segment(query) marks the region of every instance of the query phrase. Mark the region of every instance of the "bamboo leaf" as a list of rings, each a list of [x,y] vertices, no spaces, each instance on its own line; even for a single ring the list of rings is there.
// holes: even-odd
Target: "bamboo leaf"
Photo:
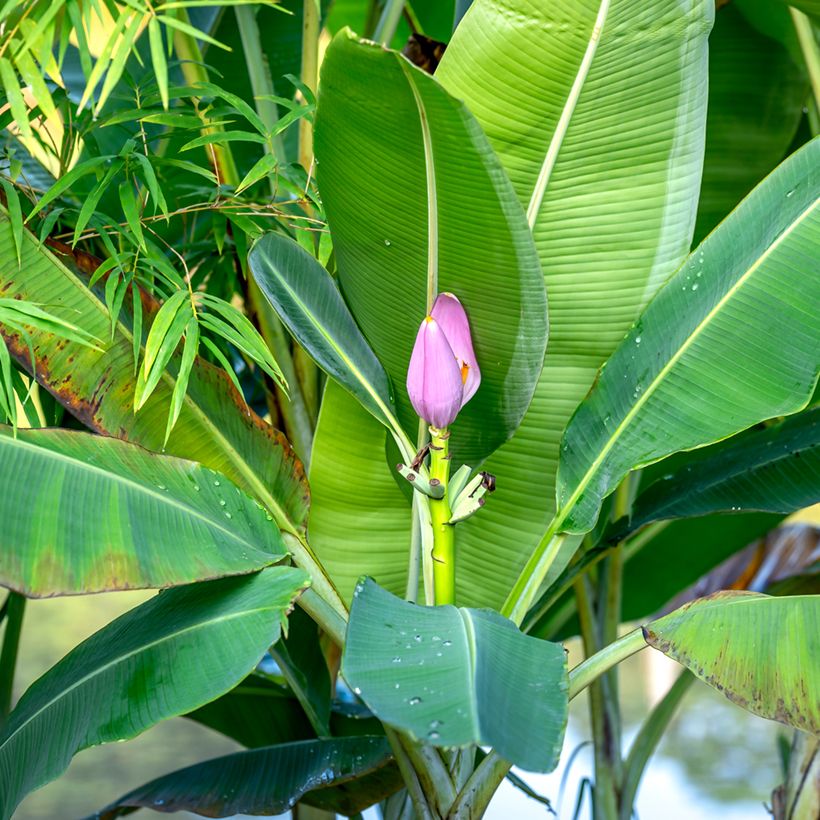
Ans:
[[[21,205],[18,193],[14,185],[4,177],[0,179],[0,186],[2,186],[5,196],[9,219],[11,226],[18,266],[18,268],[21,264],[21,258],[23,235],[23,219]]]
[[[168,71],[167,62],[160,24],[156,17],[152,16],[148,24],[148,28],[151,58],[163,108],[167,111],[169,106],[168,83]]]
[[[179,417],[193,365],[198,353],[199,335],[199,325],[196,317],[192,316],[188,321],[184,332],[185,336],[183,350],[180,360],[180,365],[171,400],[171,408],[166,426],[165,439],[166,443]]]
[[[119,197],[127,223],[140,247],[147,253],[147,250],[140,219],[139,206],[133,190],[133,183],[129,180],[124,180],[119,187]]]
[[[23,137],[30,138],[32,133],[29,121],[29,112],[22,93],[15,70],[7,58],[0,56],[0,77],[15,123]]]
[[[102,165],[110,164],[115,158],[109,155],[93,157],[80,163],[59,178],[37,202],[25,221],[28,222],[41,210],[72,187],[80,178],[95,171]]]

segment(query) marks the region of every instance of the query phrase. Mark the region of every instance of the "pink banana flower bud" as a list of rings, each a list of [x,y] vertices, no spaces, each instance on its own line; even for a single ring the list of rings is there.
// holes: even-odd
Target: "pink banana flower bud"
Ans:
[[[459,300],[452,294],[442,293],[437,298],[430,316],[423,320],[419,329],[408,369],[407,387],[411,402],[418,415],[434,427],[441,429],[452,423],[465,403],[474,395],[480,383],[480,371],[476,363],[467,316]]]

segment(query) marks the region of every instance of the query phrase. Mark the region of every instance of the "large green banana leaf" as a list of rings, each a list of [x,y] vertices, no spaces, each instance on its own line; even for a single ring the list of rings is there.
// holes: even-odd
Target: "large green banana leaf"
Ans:
[[[820,733],[820,636],[820,595],[773,597],[747,592],[721,592],[692,602],[644,627],[644,635],[648,643],[687,667],[699,678],[720,691],[730,700],[760,716],[776,720],[815,734]]]
[[[815,312],[820,300],[820,278],[816,274],[816,251],[820,237],[820,137],[797,152],[761,183],[699,248],[649,306],[602,371],[596,385],[570,421],[563,441],[558,478],[558,526],[570,532],[586,532],[594,526],[602,499],[612,491],[628,471],[677,451],[698,447],[722,439],[767,418],[792,413],[807,405],[820,372],[820,327]]]
[[[420,607],[392,596],[368,578],[358,585],[354,594],[342,667],[344,677],[379,719],[433,745],[448,747],[479,744],[492,746],[502,757],[529,771],[549,772],[555,767],[562,746],[568,707],[566,655],[562,646],[523,635],[510,621],[489,610],[447,606]]]
[[[419,424],[406,392],[407,368],[418,328],[427,311],[429,296],[447,290],[457,295],[468,312],[482,384],[452,426],[451,451],[455,460],[472,463],[493,451],[513,433],[528,405],[541,367],[546,339],[546,311],[542,276],[525,218],[511,185],[483,133],[465,106],[398,54],[353,39],[349,32],[340,32],[329,47],[323,64],[315,133],[318,180],[334,243],[341,288],[355,318],[393,382],[399,418],[413,439]]]
[[[0,518],[3,522],[0,556],[0,584],[30,596],[89,593],[112,589],[174,586],[224,576],[251,572],[282,559],[287,554],[280,535],[269,514],[223,476],[197,464],[169,456],[161,456],[120,440],[65,430],[18,430],[16,437],[11,429],[0,425]]]
[[[695,236],[697,243],[722,220],[748,192],[784,158],[798,128],[809,87],[805,73],[795,58],[781,42],[759,31],[749,23],[735,2],[719,8],[709,42],[709,104],[706,133],[706,149]]]
[[[396,772],[391,768],[391,776],[384,780],[386,790],[364,792],[356,803],[358,781],[387,768],[392,759],[389,744],[384,737],[359,737],[305,740],[241,752],[209,760],[162,776],[135,789],[93,815],[94,820],[108,820],[131,813],[138,807],[154,808],[161,806],[164,812],[188,811],[207,817],[231,817],[237,815],[282,815],[307,793],[314,791],[320,801],[323,791],[350,782],[352,789],[346,804],[337,807],[348,816],[357,814],[398,789]]]
[[[711,0],[683,3],[649,3],[644,0],[557,0],[536,4],[522,0],[476,0],[457,30],[435,76],[449,91],[466,102],[487,134],[529,215],[549,294],[550,339],[544,367],[531,407],[515,437],[486,462],[485,468],[498,476],[498,489],[481,513],[458,528],[458,561],[476,567],[471,575],[457,574],[459,600],[499,606],[530,551],[545,530],[555,507],[555,480],[559,441],[570,415],[591,386],[597,372],[651,296],[681,263],[690,246],[700,180],[707,96],[707,37],[713,16]]]
[[[275,566],[253,576],[225,579],[168,590],[128,612],[82,643],[30,687],[17,705],[0,735],[0,817],[7,820],[27,793],[60,775],[77,751],[96,744],[132,738],[159,721],[192,710],[231,689],[258,663],[269,645],[278,639],[287,611],[310,580],[301,569]]]
[[[315,502],[311,507],[308,530],[310,544],[346,601],[350,602],[356,582],[365,571],[393,593],[403,595],[405,590],[410,549],[411,506],[392,478],[385,454],[387,430],[341,387],[329,380],[325,390],[314,442],[310,474],[311,488]]]

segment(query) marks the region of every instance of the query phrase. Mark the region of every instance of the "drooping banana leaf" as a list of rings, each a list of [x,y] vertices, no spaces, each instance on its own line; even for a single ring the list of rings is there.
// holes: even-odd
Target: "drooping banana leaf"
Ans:
[[[257,664],[269,645],[279,637],[281,626],[294,600],[310,582],[304,571],[289,567],[274,567],[251,576],[218,580],[165,591],[125,614],[83,642],[31,686],[18,703],[0,734],[0,818],[8,820],[25,794],[60,775],[76,752],[96,744],[131,738],[160,721],[194,709],[231,689]]]
[[[133,410],[135,375],[132,331],[123,318],[111,340],[111,320],[103,300],[87,287],[81,274],[26,232],[23,238],[24,262],[20,271],[5,264],[0,270],[0,294],[51,304],[55,314],[74,322],[99,339],[110,339],[103,352],[65,342],[55,335],[34,331],[30,335],[34,343],[38,381],[58,398],[77,418],[97,432],[130,440],[152,450],[162,452],[166,419],[174,384],[175,362],[161,380],[154,393],[137,415]],[[282,529],[298,532],[306,518],[308,494],[301,466],[284,438],[250,411],[223,373],[200,359],[193,368],[179,420],[163,451],[199,462],[226,475],[268,507]],[[29,350],[25,340],[0,325],[0,329],[10,350],[24,368],[29,364]],[[9,222],[0,214],[0,259],[10,259],[13,254]],[[82,262],[93,267],[94,262],[85,256]]]
[[[175,586],[229,575],[249,573],[282,559],[287,554],[279,532],[268,513],[224,477],[195,463],[168,456],[161,456],[120,440],[65,430],[18,430],[16,437],[11,429],[0,425],[0,519],[3,523],[0,557],[0,584],[30,596],[91,593],[114,589]]]
[[[700,180],[707,97],[707,38],[714,14],[711,0],[686,3],[648,3],[641,0],[558,0],[537,4],[516,0],[476,0],[456,31],[435,76],[449,91],[466,102],[487,134],[529,216],[549,295],[550,337],[544,369],[527,416],[513,439],[487,461],[485,468],[497,476],[497,491],[482,511],[457,529],[459,563],[477,567],[471,576],[457,575],[459,600],[499,606],[555,509],[555,481],[559,441],[570,415],[591,386],[597,372],[646,303],[683,260],[690,246]]]
[[[644,627],[644,636],[649,644],[687,667],[699,678],[720,691],[731,701],[756,714],[816,734],[820,733],[820,662],[820,595],[775,597],[745,592],[721,592],[694,601]]]
[[[259,748],[210,760],[167,774],[139,787],[93,815],[94,820],[108,820],[131,813],[142,806],[167,812],[188,811],[208,817],[228,817],[236,815],[278,815],[284,813],[307,793],[313,792],[320,803],[324,792],[332,790],[335,798],[325,802],[348,815],[354,815],[398,789],[397,772],[389,766],[389,776],[380,781],[382,789],[358,790],[358,778],[368,779],[388,768],[391,758],[389,743],[382,737],[357,737],[301,741]],[[351,786],[347,794],[340,787],[347,782]]]
[[[178,362],[173,358],[153,394],[136,415],[133,409],[135,378],[133,333],[125,311],[111,338],[111,319],[103,300],[87,287],[85,278],[75,265],[78,260],[90,272],[97,262],[86,255],[66,256],[67,265],[26,231],[23,237],[23,264],[18,271],[11,228],[6,216],[0,213],[0,260],[16,260],[0,267],[0,295],[49,304],[54,314],[73,322],[100,339],[109,339],[102,352],[75,344],[36,329],[30,332],[35,354],[35,378],[75,416],[94,431],[135,442],[147,448],[196,461],[224,475],[266,507],[282,530],[293,535],[289,547],[297,561],[310,570],[316,592],[342,609],[340,600],[303,542],[309,495],[303,468],[284,436],[251,412],[224,372],[198,358],[193,367],[177,424],[163,448],[165,429]],[[24,368],[30,366],[28,341],[0,324],[0,331],[11,352]],[[143,295],[144,314],[157,310],[157,305]]]

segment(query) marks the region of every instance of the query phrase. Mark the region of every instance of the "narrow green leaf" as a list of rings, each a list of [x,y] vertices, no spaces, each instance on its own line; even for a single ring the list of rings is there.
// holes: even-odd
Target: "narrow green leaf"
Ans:
[[[211,95],[222,99],[239,112],[259,133],[264,139],[268,134],[268,130],[260,117],[252,107],[240,97],[210,82],[199,82],[196,87],[206,92]]]
[[[133,188],[133,181],[126,179],[119,185],[119,197],[127,223],[140,247],[147,253],[141,222],[139,206]]]
[[[252,274],[263,293],[294,337],[324,370],[360,401],[367,410],[388,427],[396,427],[391,386],[383,368],[357,326],[334,281],[312,256],[289,238],[268,232],[254,245],[248,257]]]
[[[568,683],[565,652],[562,646],[523,635],[511,622],[492,611],[445,606],[421,607],[397,599],[368,578],[355,589],[342,667],[344,677],[378,718],[429,744],[447,747],[479,744],[492,746],[502,757],[527,770],[549,772],[557,765],[566,725]]]
[[[189,308],[187,292],[178,291],[162,306],[153,323],[148,335],[142,367],[138,375],[134,398],[134,406],[135,412],[139,410],[151,395],[162,377],[168,363],[175,352],[191,316]],[[174,399],[172,394],[172,409],[174,405]]]
[[[219,474],[188,461],[156,454],[119,440],[66,430],[18,430],[16,438],[10,429],[0,426],[0,478],[5,489],[0,500],[0,514],[4,523],[3,550],[0,554],[0,584],[32,597],[100,592],[106,590],[175,586],[227,575],[249,573],[282,559],[287,554],[278,530],[256,503]]]
[[[152,63],[163,107],[167,111],[169,106],[168,85],[168,71],[166,55],[163,42],[160,24],[155,16],[152,16],[148,24],[148,30]]]
[[[143,368],[145,374],[152,369],[156,360],[165,337],[169,331],[179,310],[186,304],[190,294],[183,290],[179,290],[174,293],[163,303],[154,319],[145,346],[145,353],[143,361]]]
[[[169,436],[179,417],[193,364],[198,353],[199,335],[199,327],[197,318],[193,315],[188,321],[185,330],[185,336],[183,350],[171,401],[171,407],[165,434],[165,444]]]
[[[0,78],[16,125],[20,130],[22,136],[28,138],[32,136],[29,120],[29,113],[14,68],[6,57],[0,57]]]
[[[154,207],[154,213],[157,207],[168,217],[168,210],[167,203],[158,182],[155,171],[149,158],[135,151],[131,156],[140,164],[142,171],[142,175],[148,188]]]
[[[83,231],[95,213],[100,200],[115,177],[123,167],[124,163],[122,160],[116,160],[108,169],[103,177],[85,199],[78,215],[73,236],[72,245],[76,245]]]
[[[276,157],[270,154],[265,154],[255,163],[242,180],[236,190],[236,194],[240,193],[269,174],[274,173],[277,167],[278,161]]]
[[[97,85],[105,73],[110,63],[112,51],[121,38],[126,25],[135,18],[139,20],[139,15],[135,15],[134,11],[126,7],[122,9],[96,62],[88,78],[85,89],[78,105],[78,110],[82,110],[91,98]]]
[[[23,234],[23,219],[21,205],[18,193],[15,186],[5,177],[0,177],[0,185],[3,189],[5,194],[6,202],[13,235],[18,267],[21,265],[22,240]]]
[[[197,147],[214,144],[218,144],[234,142],[252,142],[260,144],[265,144],[265,139],[257,134],[247,131],[221,131],[202,135],[184,144],[179,151],[187,151]]]
[[[0,297],[0,321],[16,325],[21,324],[55,334],[79,344],[103,352],[96,345],[97,339],[78,326],[42,309],[39,305],[25,300],[5,297]]]
[[[13,711],[0,736],[0,778],[5,786],[0,794],[0,817],[7,820],[27,793],[62,774],[76,752],[93,745],[132,738],[158,722],[194,709],[234,687],[260,660],[268,646],[278,638],[282,623],[294,600],[307,585],[307,575],[297,568],[275,567],[247,577],[226,579],[169,590],[122,616],[78,646],[30,687]],[[43,732],[50,737],[46,748],[42,743]]]
[[[820,733],[820,663],[820,595],[771,597],[754,593],[720,592],[706,598],[698,599],[647,625],[643,630],[647,643],[687,667],[699,678],[720,691],[734,703],[756,714],[814,734]]]
[[[138,29],[143,21],[143,14],[137,11],[128,23],[121,38],[111,54],[111,58],[95,108],[95,113],[97,116],[122,76],[128,58],[134,48]],[[139,54],[134,50],[135,55],[139,61]]]
[[[231,48],[225,45],[204,32],[183,21],[169,15],[159,14],[156,18],[165,25],[180,31],[193,37],[198,40],[201,40],[226,51],[231,51]]]
[[[261,748],[213,759],[163,776],[136,789],[95,814],[96,820],[109,820],[130,813],[137,807],[163,807],[164,811],[189,811],[205,816],[262,815],[269,816],[283,814],[313,789],[323,791],[335,785],[350,783],[355,791],[355,781],[386,767],[392,758],[388,741],[382,737],[364,736],[323,740],[308,740]],[[354,815],[378,801],[380,796],[367,795],[370,802],[346,805],[345,816]]]
[[[43,78],[43,72],[29,53],[25,52],[14,57],[17,68],[26,84],[31,86],[33,96],[44,115],[49,118],[57,113],[49,88]]]
[[[110,164],[115,158],[109,154],[104,156],[93,157],[78,164],[58,179],[54,184],[38,201],[27,218],[27,223],[37,213],[66,191],[70,190],[75,183],[82,177],[93,172],[102,165]]]

